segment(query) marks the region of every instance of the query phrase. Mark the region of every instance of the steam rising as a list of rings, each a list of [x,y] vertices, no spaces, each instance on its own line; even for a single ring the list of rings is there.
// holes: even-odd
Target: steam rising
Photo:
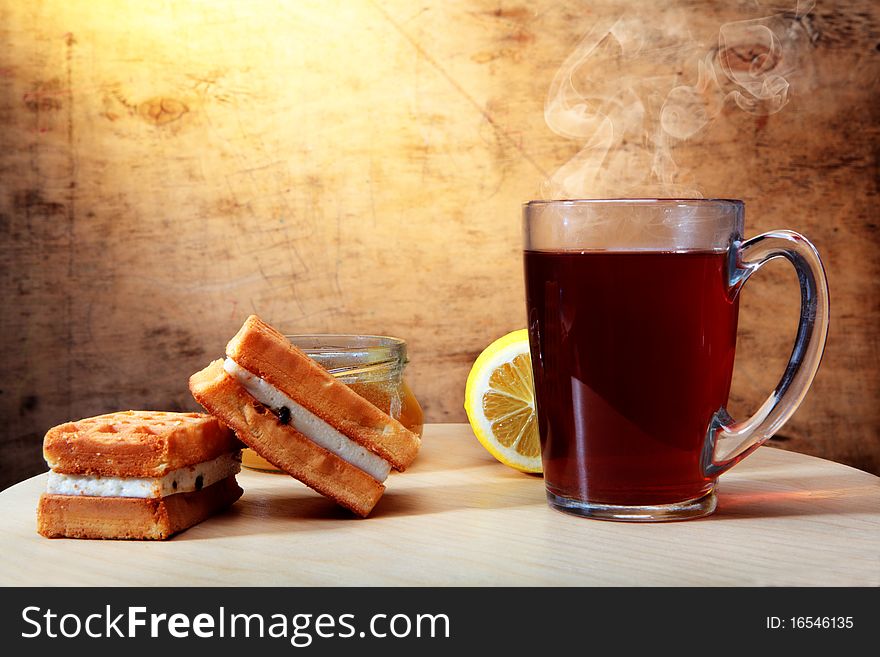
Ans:
[[[543,183],[543,198],[660,197],[702,197],[694,185],[682,177],[671,154],[675,144],[694,137],[731,105],[758,116],[777,113],[789,102],[792,73],[808,68],[811,40],[807,15],[815,2],[798,2],[794,8],[774,8],[777,14],[722,24],[711,46],[696,42],[687,29],[687,15],[679,12],[666,12],[659,23],[653,15],[650,26],[639,17],[625,16],[595,25],[562,65],[552,81],[545,107],[545,121],[556,134],[585,144],[579,152]],[[679,83],[694,78],[693,85]],[[659,70],[670,71],[661,75],[653,74]]]

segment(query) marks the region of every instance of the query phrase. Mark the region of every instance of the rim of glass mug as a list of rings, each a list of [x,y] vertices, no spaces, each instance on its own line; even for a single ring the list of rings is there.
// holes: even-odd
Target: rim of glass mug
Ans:
[[[743,239],[745,202],[735,199],[632,198],[628,199],[587,199],[533,200],[523,204],[523,234],[525,251],[658,251],[671,252],[727,250],[732,241]]]
[[[744,201],[739,199],[717,198],[689,198],[667,197],[646,197],[624,198],[581,199],[545,199],[531,200],[522,204],[525,206],[555,204],[592,204],[615,203],[706,203],[727,203],[744,205]]]

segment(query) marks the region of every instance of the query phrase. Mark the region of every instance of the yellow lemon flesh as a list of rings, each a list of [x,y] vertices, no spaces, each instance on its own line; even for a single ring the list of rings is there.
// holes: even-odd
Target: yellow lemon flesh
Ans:
[[[500,462],[523,472],[542,473],[541,453],[535,407],[533,382],[527,329],[522,329],[510,333],[490,344],[476,360],[468,376],[465,393],[465,410],[474,433],[482,445]]]

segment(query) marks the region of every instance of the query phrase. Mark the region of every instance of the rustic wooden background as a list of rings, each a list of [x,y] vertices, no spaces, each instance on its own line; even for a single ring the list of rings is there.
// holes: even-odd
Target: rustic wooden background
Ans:
[[[520,204],[538,195],[542,181],[581,147],[549,131],[543,119],[543,104],[554,73],[591,27],[634,6],[625,0],[510,2],[491,0],[252,2],[138,3],[1,0],[0,9],[0,285],[3,297],[0,339],[4,359],[0,399],[0,487],[42,470],[40,443],[46,428],[68,419],[126,408],[193,409],[186,384],[189,374],[221,354],[226,341],[251,311],[286,331],[382,332],[407,338],[411,357],[408,375],[430,422],[463,421],[462,398],[466,375],[477,354],[493,339],[525,324],[520,248]],[[677,149],[676,160],[706,195],[745,199],[749,234],[783,226],[803,232],[817,244],[829,271],[833,321],[823,364],[810,395],[776,444],[880,473],[880,378],[878,374],[878,115],[880,111],[880,10],[873,0],[823,2],[792,26],[810,33],[804,76],[786,109],[760,118],[727,105],[708,130]],[[744,291],[732,410],[741,414],[755,408],[777,381],[792,345],[797,309],[796,280],[785,264],[771,263]],[[642,20],[677,21],[710,51],[720,24],[753,16],[756,2],[639,3]],[[694,69],[674,73],[693,85]]]

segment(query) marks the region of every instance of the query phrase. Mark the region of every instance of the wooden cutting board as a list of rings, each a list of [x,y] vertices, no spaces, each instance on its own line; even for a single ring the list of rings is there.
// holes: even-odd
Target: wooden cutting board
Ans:
[[[238,479],[246,493],[228,512],[210,519],[166,542],[93,541],[43,538],[35,532],[35,508],[46,481],[42,474],[0,493],[4,531],[0,536],[0,585],[208,585],[447,585],[880,586],[880,477],[820,459],[764,446],[720,479],[718,511],[708,518],[674,523],[636,524],[591,520],[566,515],[547,507],[542,478],[519,473],[498,463],[478,443],[466,424],[427,425],[421,454],[411,469],[391,476],[386,494],[368,519],[358,519],[287,476],[243,470]]]

